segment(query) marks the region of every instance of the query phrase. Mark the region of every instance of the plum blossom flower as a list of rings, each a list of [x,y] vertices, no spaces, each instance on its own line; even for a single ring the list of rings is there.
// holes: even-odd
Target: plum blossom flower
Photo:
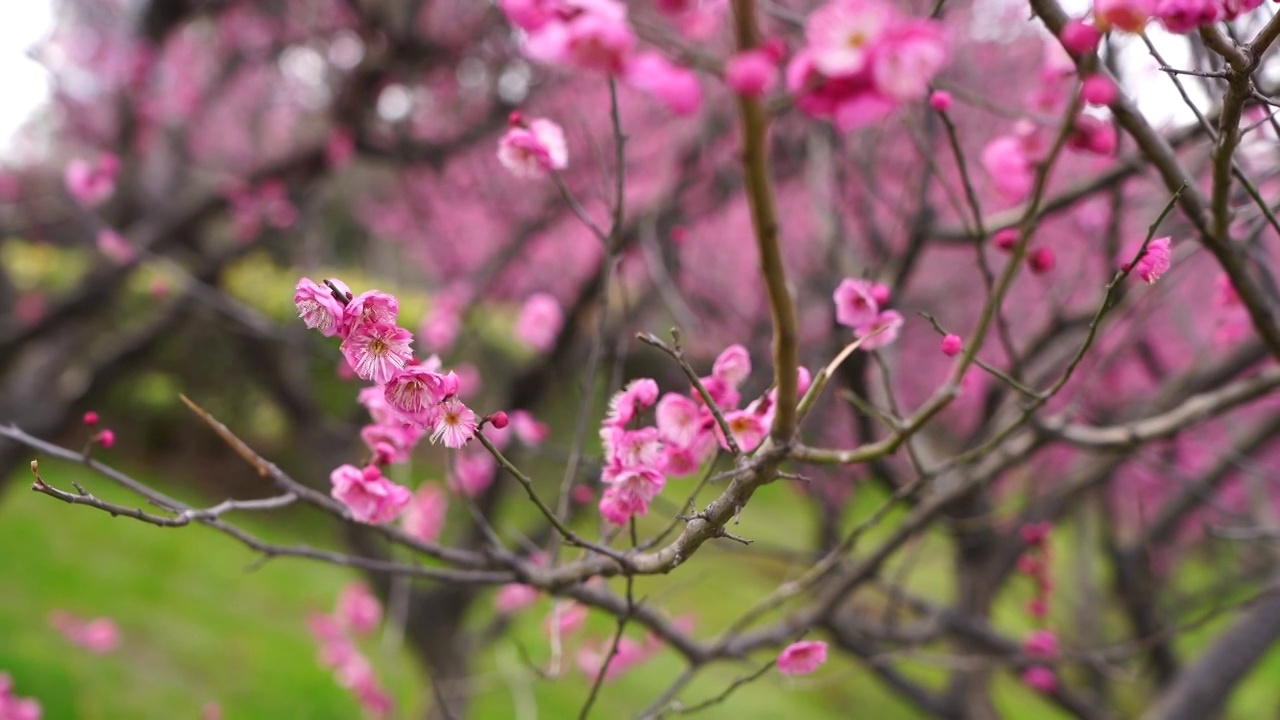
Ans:
[[[298,313],[308,328],[319,330],[325,337],[331,337],[337,334],[341,328],[344,314],[344,306],[333,294],[330,288],[319,284],[308,278],[303,278],[297,283],[294,300]]]
[[[543,177],[550,172],[565,169],[568,164],[567,144],[562,128],[553,121],[543,118],[536,118],[525,124],[511,126],[500,140],[497,156],[501,164],[519,179],[534,179]]]
[[[512,430],[520,442],[530,447],[537,447],[549,437],[550,429],[547,424],[541,422],[529,412],[524,410],[516,410],[511,412],[509,418]]]
[[[659,391],[656,382],[648,378],[639,378],[631,382],[622,390],[617,393],[611,398],[605,424],[614,427],[624,427],[632,421],[639,410],[652,406],[657,400]]]
[[[802,675],[812,673],[827,660],[827,643],[820,641],[800,641],[790,645],[781,652],[777,660],[779,672],[788,675]]]
[[[447,447],[455,449],[460,448],[475,435],[478,425],[478,418],[474,412],[455,397],[450,397],[439,405],[440,411],[433,426],[432,442],[443,442]]]
[[[448,479],[449,487],[459,493],[467,497],[474,497],[489,487],[493,480],[496,467],[496,460],[486,452],[469,453],[463,452],[458,455]]]
[[[1136,273],[1146,284],[1153,284],[1168,271],[1171,265],[1171,237],[1163,237],[1152,240],[1148,245],[1145,252],[1131,268],[1129,262],[1125,261],[1122,266],[1124,270]]]
[[[109,618],[102,617],[84,621],[64,611],[54,609],[49,616],[50,625],[72,643],[97,654],[107,654],[118,648],[121,640],[121,633],[116,623]],[[0,719],[7,717],[0,711]]]
[[[408,504],[412,495],[410,491],[386,478],[376,466],[368,466],[362,470],[351,465],[342,465],[331,473],[331,495],[346,506],[356,521],[372,524],[383,524],[394,520]]]
[[[759,97],[771,92],[778,83],[778,55],[767,48],[758,48],[734,54],[727,62],[725,69],[725,80],[727,85],[737,93],[750,97]]]
[[[456,375],[443,376],[419,366],[410,366],[395,375],[385,384],[385,395],[387,403],[393,407],[411,416],[419,415],[442,402],[447,396],[456,394],[458,390],[458,383]]]
[[[344,329],[339,333],[344,337],[358,325],[373,324],[395,324],[398,318],[399,304],[397,299],[392,295],[376,290],[371,290],[351,298],[344,308],[342,321]]]
[[[1023,649],[1026,654],[1033,657],[1052,660],[1058,656],[1058,640],[1056,634],[1046,628],[1031,632],[1023,643]]]
[[[856,329],[856,337],[865,338],[859,349],[867,351],[883,347],[895,341],[904,322],[903,316],[895,310],[886,310],[879,313],[873,322],[861,326]]]
[[[673,112],[680,115],[689,115],[698,111],[702,102],[702,92],[697,76],[693,71],[673,64],[662,55],[655,52],[647,52],[632,57],[626,62],[622,78],[627,84],[655,98]]]
[[[518,341],[535,350],[543,352],[551,350],[565,320],[559,302],[549,293],[535,293],[527,298],[517,318],[514,334]]]
[[[750,452],[758,447],[768,433],[768,427],[761,416],[753,409],[733,411],[725,414],[724,418],[740,450],[744,452]],[[721,444],[725,449],[729,448],[727,441],[721,438]],[[719,428],[717,424],[717,432],[719,437]]]
[[[813,50],[813,63],[820,72],[831,77],[849,76],[859,72],[870,62],[872,49],[891,21],[890,9],[877,0],[835,0],[819,8],[809,15],[805,27],[808,47]]]
[[[1021,678],[1024,684],[1039,692],[1047,694],[1054,692],[1057,687],[1057,680],[1056,676],[1051,669],[1041,666],[1032,666],[1023,671]]]
[[[622,71],[627,58],[635,46],[636,39],[627,21],[627,6],[618,0],[562,0],[556,16],[528,33],[524,46],[525,54],[536,60],[617,75]]]
[[[401,525],[405,532],[420,541],[432,543],[436,542],[442,534],[447,519],[448,497],[444,490],[437,485],[430,483],[423,483],[414,494],[401,517]]]
[[[1034,183],[1034,172],[1032,160],[1021,137],[1006,135],[997,138],[986,145],[981,154],[981,163],[993,180],[997,191],[1010,200],[1015,201],[1021,200],[1029,195]]]
[[[1094,0],[1094,14],[1103,30],[1112,26],[1131,33],[1139,33],[1147,21],[1155,12],[1157,0]]]
[[[13,684],[9,674],[0,672],[0,720],[40,720],[42,713],[41,705],[37,700],[30,698],[19,698],[13,694]]]
[[[872,283],[861,279],[845,278],[834,291],[834,298],[837,322],[842,325],[855,328],[874,322],[879,313],[878,303],[872,294]]]
[[[885,34],[876,52],[873,73],[877,88],[886,95],[898,101],[907,101],[923,97],[928,93],[929,82],[947,62],[947,42],[941,26],[933,21],[913,21],[894,28]]]
[[[665,478],[661,473],[651,468],[643,467],[623,469],[613,473],[599,503],[599,508],[603,517],[612,524],[623,525],[633,516],[641,516],[647,514],[649,504],[661,491],[665,485]]]
[[[502,614],[510,615],[535,603],[539,594],[537,588],[532,586],[518,583],[509,583],[501,587],[495,597],[495,607]]]
[[[340,625],[359,635],[365,635],[375,631],[382,618],[382,605],[363,582],[354,582],[345,586],[339,594],[334,616]]]
[[[1159,0],[1154,13],[1166,30],[1176,34],[1187,33],[1203,25],[1211,24],[1222,18],[1223,10],[1219,0]]]
[[[65,186],[74,200],[84,207],[94,207],[102,203],[114,193],[116,180],[120,169],[119,157],[111,153],[103,153],[95,164],[79,158],[72,160],[66,168],[64,175]]]
[[[411,350],[412,336],[407,330],[391,324],[374,322],[357,324],[341,345],[341,351],[359,378],[381,384],[389,382],[405,365],[412,356]]]
[[[616,650],[610,655],[613,644],[610,640],[601,646],[585,645],[578,650],[577,661],[579,669],[589,678],[596,678],[607,663],[604,676],[604,680],[614,680],[622,674],[652,657],[658,645],[654,644],[642,643],[632,638],[623,637],[618,640]]]
[[[110,260],[120,265],[125,265],[133,261],[136,255],[134,248],[123,236],[109,228],[104,228],[96,235],[96,245],[100,252]]]
[[[751,371],[751,363],[749,353],[742,345],[734,344],[722,351],[713,364],[712,376],[723,380],[735,388],[747,379]]]

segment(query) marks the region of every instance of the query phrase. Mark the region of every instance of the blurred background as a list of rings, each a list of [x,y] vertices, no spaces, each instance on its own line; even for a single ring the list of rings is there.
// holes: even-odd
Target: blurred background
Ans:
[[[609,391],[640,374],[679,387],[679,368],[629,341],[638,328],[659,333],[678,323],[699,371],[730,341],[748,344],[756,361],[748,391],[766,390],[769,328],[740,192],[731,98],[708,82],[706,112],[678,118],[634,91],[622,90],[623,125],[637,129],[627,149],[627,221],[622,252],[609,259],[553,187],[518,182],[504,172],[493,153],[511,111],[556,117],[566,128],[573,162],[565,181],[588,213],[607,218],[612,176],[607,87],[536,68],[521,57],[507,21],[489,2],[400,0],[9,0],[0,14],[0,422],[92,455],[193,506],[271,495],[272,489],[179,401],[184,393],[295,478],[327,492],[330,469],[361,457],[364,415],[336,344],[302,328],[291,297],[298,277],[340,277],[357,291],[377,287],[400,297],[402,323],[463,376],[476,411],[527,410],[552,430],[544,444],[518,450],[520,463],[549,488],[558,486],[583,401],[594,428]],[[325,666],[307,617],[332,611],[340,591],[354,582],[370,582],[393,619],[360,643],[395,702],[391,717],[428,717],[437,691],[461,696],[469,718],[575,717],[592,683],[570,654],[549,665],[545,597],[514,614],[496,608],[495,590],[391,582],[308,560],[264,558],[205,527],[161,529],[29,492],[31,451],[0,438],[0,667],[19,696],[39,699],[46,718],[353,718],[368,712]],[[708,547],[700,572],[640,580],[636,591],[713,633],[794,572],[797,543],[817,546],[878,506],[891,492],[836,471],[822,492],[781,484],[753,502],[751,552],[732,543]],[[850,264],[821,239],[829,230],[811,216],[806,172],[832,152],[839,139],[793,117],[781,124],[777,170],[791,265],[806,278],[798,290],[807,339],[805,365],[819,367],[846,339],[831,337],[830,292]],[[813,677],[766,677],[700,714],[707,718],[915,717],[920,712],[878,681],[871,661],[838,656]],[[266,541],[386,553],[360,530],[304,508],[234,518]],[[849,186],[901,197],[922,161],[904,134],[850,141],[862,161]],[[649,663],[606,684],[596,717],[623,717],[653,701],[684,668],[676,654],[662,649]],[[921,537],[889,570],[923,597],[953,597],[949,538],[940,530]],[[948,78],[958,86],[983,86],[992,56],[1038,64],[1043,50],[1032,31],[994,38],[970,21],[975,54]],[[1231,697],[1231,717],[1272,716],[1280,703],[1280,653],[1271,652]],[[1120,609],[1094,610],[1076,589],[1082,565],[1065,542],[1055,567],[1064,624],[1094,611],[1109,628],[1124,625]],[[565,319],[543,347],[517,338],[512,329],[529,296],[551,295]],[[43,459],[43,478],[64,490],[78,482],[103,499],[134,506],[141,502],[78,464]],[[536,514],[492,477],[474,499],[504,529],[535,528]],[[1219,579],[1210,553],[1192,558],[1169,584],[1188,609],[1200,608]],[[1060,714],[1008,673],[995,680],[996,705],[1008,717],[1056,717]],[[1029,583],[1014,583],[1000,597],[992,620],[1018,637],[1032,627],[1022,608],[1036,593]],[[435,449],[396,469],[399,482],[446,484],[458,469]],[[923,683],[942,683],[948,657],[926,650],[902,659],[903,672]],[[714,696],[749,668],[712,666],[688,689],[691,697]],[[883,220],[889,246],[898,247],[910,230],[900,207],[887,203],[862,210]],[[946,279],[911,289],[922,307],[939,307],[967,280]],[[1219,616],[1178,635],[1177,650],[1191,655],[1228,622]],[[1139,98],[1156,122],[1172,125],[1186,115],[1159,92]],[[445,537],[458,544],[479,543],[462,507],[454,506]],[[1141,707],[1143,689],[1121,677],[1113,701],[1127,715]],[[846,439],[860,431],[845,417],[813,430],[816,436]],[[670,498],[641,527],[649,533],[681,509]],[[607,640],[615,619],[591,616],[588,642]],[[1010,97],[1025,94],[1039,81],[1027,72],[1001,87]],[[928,330],[903,338],[904,352],[937,344]],[[635,24],[667,40],[646,2]],[[1054,297],[1068,303],[1079,276],[1065,272]],[[582,387],[582,369],[595,357],[603,368],[592,387]],[[942,360],[919,371],[916,393],[941,374]],[[975,157],[992,132],[984,127],[963,141]],[[954,245],[927,256],[926,267],[947,267]],[[705,52],[726,53],[727,39],[713,31]],[[976,4],[986,13],[1026,10],[999,2]],[[891,530],[895,514],[866,537],[872,542]],[[1065,218],[1053,232],[1081,232]]]

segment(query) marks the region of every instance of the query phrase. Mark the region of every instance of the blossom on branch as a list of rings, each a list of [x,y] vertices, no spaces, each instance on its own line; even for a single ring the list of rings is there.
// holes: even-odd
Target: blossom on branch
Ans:
[[[827,643],[820,641],[799,641],[790,645],[781,652],[777,660],[777,665],[780,672],[786,675],[800,675],[809,674],[813,672],[826,662],[828,648]]]
[[[384,524],[396,519],[408,504],[412,495],[408,489],[391,481],[375,466],[367,466],[362,470],[348,464],[335,469],[331,474],[331,495],[346,506],[356,521],[372,524]]]

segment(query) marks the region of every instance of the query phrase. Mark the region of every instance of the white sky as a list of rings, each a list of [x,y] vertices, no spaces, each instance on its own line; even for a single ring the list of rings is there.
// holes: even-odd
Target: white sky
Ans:
[[[41,66],[27,56],[28,50],[47,35],[52,27],[53,15],[52,0],[0,0],[0,99],[0,153],[7,154],[11,152],[10,144],[13,134],[30,115],[47,99],[50,92],[47,73]]]

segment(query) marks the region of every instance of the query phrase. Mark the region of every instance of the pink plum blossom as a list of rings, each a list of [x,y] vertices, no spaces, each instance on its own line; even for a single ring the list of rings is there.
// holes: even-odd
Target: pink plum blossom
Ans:
[[[496,468],[496,460],[486,452],[478,452],[472,453],[464,452],[458,454],[448,479],[450,488],[467,497],[475,497],[488,488],[493,481]]]
[[[876,51],[873,73],[876,85],[880,92],[900,102],[924,97],[928,92],[928,83],[947,62],[947,43],[941,25],[932,21],[915,21],[899,25],[885,34]]]
[[[359,378],[381,384],[385,384],[404,368],[411,356],[412,335],[406,330],[390,323],[375,323],[357,324],[341,345],[341,351]]]
[[[294,300],[298,313],[308,328],[319,330],[325,337],[331,337],[337,334],[341,328],[344,314],[344,306],[333,294],[330,288],[315,282],[308,278],[301,278],[297,284]]]
[[[991,177],[997,190],[1009,200],[1016,201],[1024,199],[1030,194],[1034,181],[1034,171],[1032,161],[1027,152],[1024,142],[1019,137],[1007,135],[996,138],[985,147],[981,155],[981,163]]]
[[[552,348],[564,322],[564,317],[559,302],[552,295],[545,293],[535,293],[527,298],[517,318],[514,334],[517,340],[534,350],[545,352]]]
[[[751,97],[759,97],[771,92],[778,84],[778,59],[776,54],[763,47],[738,53],[731,57],[725,65],[725,83],[737,93]]]
[[[1057,678],[1053,671],[1049,668],[1037,665],[1030,667],[1023,671],[1021,678],[1024,684],[1039,692],[1046,694],[1053,693],[1057,688]]]
[[[135,259],[136,253],[132,245],[120,234],[109,228],[104,228],[97,233],[96,244],[99,251],[110,260],[120,265],[126,265]]]
[[[95,164],[78,158],[67,165],[64,175],[65,186],[74,200],[84,207],[94,207],[102,203],[114,193],[116,180],[120,169],[119,157],[111,153],[102,153]]]
[[[713,364],[712,376],[723,380],[735,388],[747,379],[751,372],[751,363],[749,353],[743,345],[733,344],[722,351]]]
[[[376,466],[368,466],[362,470],[351,465],[343,465],[331,472],[332,496],[346,506],[356,521],[372,524],[383,524],[395,520],[411,500],[412,492],[384,477]]]
[[[1046,628],[1034,631],[1028,635],[1023,644],[1023,649],[1026,654],[1033,657],[1051,660],[1058,656],[1058,640],[1056,634]]]
[[[820,641],[799,641],[790,645],[781,652],[777,660],[777,665],[780,672],[787,675],[803,675],[812,673],[825,663],[827,658],[827,643]]]
[[[385,396],[388,404],[406,414],[412,416],[420,415],[443,401],[447,396],[457,394],[458,384],[456,376],[443,376],[419,366],[409,366],[392,377],[385,385]]]
[[[1122,269],[1135,273],[1147,284],[1153,284],[1168,271],[1171,265],[1171,237],[1161,237],[1153,240],[1147,244],[1146,251],[1131,269],[1128,259],[1123,261]],[[1136,255],[1136,250],[1129,257]]]
[[[1170,33],[1188,33],[1203,25],[1211,24],[1222,18],[1223,10],[1220,0],[1159,0],[1156,5],[1155,15]]]
[[[434,543],[441,537],[447,518],[448,498],[443,489],[433,483],[423,483],[414,494],[401,517],[401,526],[407,534],[423,542]]]
[[[474,412],[455,397],[451,397],[440,404],[440,412],[434,424],[432,432],[432,442],[443,442],[447,447],[455,449],[460,448],[475,435],[478,425],[478,418]]]
[[[1140,32],[1149,18],[1155,13],[1157,0],[1094,0],[1094,14],[1103,29],[1112,26],[1128,32],[1135,33]]]
[[[517,177],[525,179],[534,179],[542,177],[553,171],[564,170],[568,165],[568,154],[565,136],[560,126],[553,121],[543,118],[530,120],[526,125],[512,125],[500,140],[497,156],[501,164]]]
[[[812,49],[814,66],[821,72],[830,77],[850,76],[859,72],[871,61],[873,47],[891,22],[891,13],[888,7],[877,0],[832,0],[811,13],[806,21],[805,28],[808,47]]]
[[[529,585],[517,583],[511,583],[502,586],[495,597],[495,606],[499,613],[510,615],[535,603],[539,595],[537,588]]]
[[[530,412],[523,410],[514,410],[510,415],[511,428],[520,442],[530,447],[537,447],[549,437],[550,429],[546,424],[539,421]]]
[[[345,586],[339,594],[334,616],[340,625],[359,635],[366,635],[374,631],[382,620],[382,605],[363,582],[354,582]]]
[[[865,280],[846,278],[836,287],[834,298],[837,322],[844,326],[856,328],[874,322],[879,313],[878,304],[872,294],[872,284]]]
[[[529,29],[524,48],[527,55],[536,60],[614,75],[620,74],[637,41],[628,23],[626,5],[618,0],[561,0],[561,12],[533,29]]]
[[[629,424],[636,416],[639,411],[654,405],[658,398],[658,386],[654,380],[647,378],[639,378],[631,382],[622,390],[618,392],[610,399],[608,411],[605,421],[606,426],[621,428]]]
[[[859,349],[867,351],[883,347],[894,342],[897,338],[904,321],[903,315],[894,310],[886,310],[879,313],[874,321],[861,326],[856,329],[856,337],[865,338]]]
[[[700,109],[702,102],[702,91],[696,74],[690,70],[672,63],[659,53],[645,52],[634,56],[627,60],[622,77],[627,84],[653,97],[674,113],[681,115],[691,115]]]

